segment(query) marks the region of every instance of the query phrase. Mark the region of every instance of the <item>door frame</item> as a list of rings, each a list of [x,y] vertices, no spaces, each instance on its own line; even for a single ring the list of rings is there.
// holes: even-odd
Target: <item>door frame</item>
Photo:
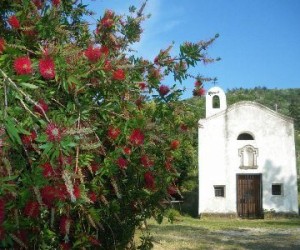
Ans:
[[[250,219],[251,218],[256,219],[263,218],[263,199],[262,192],[263,194],[262,174],[260,173],[237,173],[236,176],[236,206],[237,216],[242,218],[246,218]],[[244,214],[240,215],[239,212],[239,189],[239,185],[238,183],[239,179],[238,177],[240,176],[259,176],[259,188],[258,192],[259,192],[258,198],[256,194],[256,197],[258,200],[259,211],[255,212],[255,214]]]

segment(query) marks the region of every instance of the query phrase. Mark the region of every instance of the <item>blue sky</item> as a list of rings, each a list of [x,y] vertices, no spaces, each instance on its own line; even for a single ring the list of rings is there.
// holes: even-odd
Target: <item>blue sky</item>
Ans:
[[[153,59],[161,49],[167,48],[170,43],[175,42],[174,53],[178,52],[179,45],[186,41],[194,42],[209,39],[219,32],[220,36],[208,51],[209,55],[213,57],[221,57],[221,61],[208,65],[198,64],[192,73],[210,77],[218,77],[217,85],[224,89],[241,88],[252,88],[258,86],[264,86],[268,88],[300,88],[300,0],[149,0],[144,12],[151,14],[151,18],[145,21],[143,26],[144,32],[140,43],[133,45],[140,52],[137,54],[149,59]],[[127,13],[130,5],[140,6],[143,1],[139,0],[84,0],[96,14],[95,20],[101,15],[105,9],[112,9],[119,14]],[[182,84],[188,89],[183,97],[191,97],[194,82],[191,78]],[[172,85],[172,78],[167,78],[164,83]],[[212,84],[207,82],[205,88],[211,88]]]

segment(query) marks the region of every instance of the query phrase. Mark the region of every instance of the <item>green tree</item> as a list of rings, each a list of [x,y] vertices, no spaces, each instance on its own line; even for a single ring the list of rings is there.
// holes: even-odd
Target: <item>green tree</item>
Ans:
[[[294,98],[290,101],[289,108],[289,115],[294,118],[294,123],[295,129],[299,131],[300,129],[300,103],[299,98]]]
[[[5,248],[68,249],[96,248],[101,249],[123,249],[130,246],[137,226],[146,219],[153,216],[160,222],[171,194],[177,191],[189,159],[188,139],[180,134],[187,124],[183,124],[184,105],[176,106],[182,91],[175,86],[162,85],[162,77],[171,74],[180,82],[191,76],[187,70],[198,62],[213,62],[206,55],[206,49],[215,39],[180,45],[180,56],[171,56],[171,47],[161,51],[153,62],[130,55],[130,45],[139,41],[142,32],[141,24],[146,18],[143,13],[144,3],[139,10],[131,6],[129,15],[123,16],[107,9],[99,19],[96,30],[91,33],[84,17],[91,14],[80,1],[54,0],[20,0],[16,1],[2,0],[0,14],[0,125],[0,246]],[[142,242],[144,248],[151,246],[151,241],[145,236]]]

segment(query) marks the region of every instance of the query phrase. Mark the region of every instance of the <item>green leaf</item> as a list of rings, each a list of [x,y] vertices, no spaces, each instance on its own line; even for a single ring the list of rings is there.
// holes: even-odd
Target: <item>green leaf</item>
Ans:
[[[71,84],[74,83],[77,85],[80,85],[80,81],[75,77],[73,76],[69,76],[67,81],[69,81],[67,82]]]
[[[38,86],[28,83],[22,82],[19,84],[25,88],[34,89],[40,88]]]
[[[7,117],[5,122],[4,122],[6,130],[9,136],[12,141],[12,142],[17,143],[20,145],[22,145],[22,142],[18,133],[19,132],[13,120],[12,120],[8,117]]]

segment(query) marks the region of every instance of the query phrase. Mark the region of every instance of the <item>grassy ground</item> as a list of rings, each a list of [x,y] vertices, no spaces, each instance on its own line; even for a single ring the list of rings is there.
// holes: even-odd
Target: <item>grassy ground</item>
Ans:
[[[205,249],[258,249],[300,249],[300,218],[288,219],[275,219],[253,220],[230,219],[218,218],[196,219],[182,216],[178,216],[174,223],[164,222],[159,226],[153,219],[149,221],[149,227],[154,240],[154,250],[182,250]]]

